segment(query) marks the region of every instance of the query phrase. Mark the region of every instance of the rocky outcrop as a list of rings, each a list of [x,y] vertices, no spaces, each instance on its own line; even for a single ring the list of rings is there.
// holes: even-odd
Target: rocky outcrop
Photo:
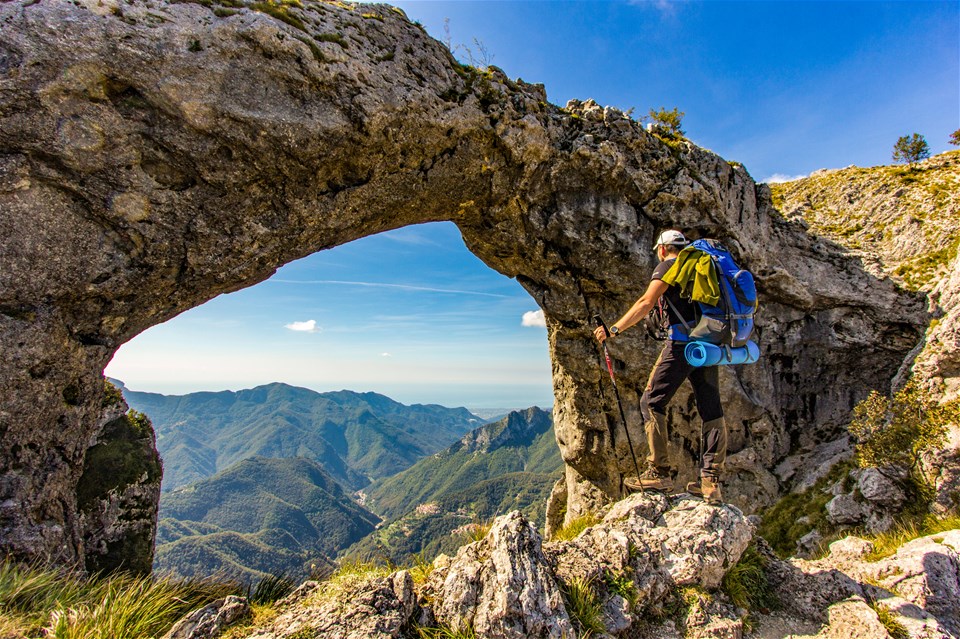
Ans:
[[[686,638],[827,639],[845,637],[899,637],[942,639],[958,636],[960,585],[960,531],[954,530],[909,541],[888,558],[870,559],[871,543],[853,536],[833,543],[827,556],[815,561],[777,559],[763,540],[753,537],[753,526],[738,509],[685,498],[670,500],[660,495],[633,495],[609,507],[601,521],[568,541],[544,541],[519,511],[497,518],[484,538],[461,548],[454,557],[439,556],[428,571],[420,565],[416,581],[408,571],[356,573],[351,569],[325,583],[307,582],[279,604],[275,613],[262,616],[229,636],[268,639],[289,637],[394,638],[413,636],[474,636],[484,639],[589,636],[643,639]],[[242,610],[228,599],[189,616],[177,626],[185,632],[225,617],[225,610]],[[751,603],[751,611],[738,607],[730,597],[737,585],[766,591],[763,598],[750,591],[751,601],[768,600],[769,608]],[[725,580],[752,544],[754,554],[747,564],[750,576]]]
[[[162,639],[212,639],[220,636],[225,629],[250,614],[250,607],[248,602],[243,598],[231,595],[213,602],[207,606],[191,613],[175,624],[173,628],[164,635]]]
[[[752,526],[738,509],[688,499],[672,504],[662,496],[634,495],[616,504],[600,522],[569,542],[545,542],[518,510],[496,519],[485,538],[460,548],[455,557],[439,556],[425,581],[415,586],[406,571],[354,581],[347,589],[337,585],[308,583],[288,598],[279,617],[263,626],[251,629],[247,635],[259,639],[275,639],[303,631],[304,636],[357,637],[397,637],[415,627],[501,639],[523,639],[535,637],[568,637],[582,631],[582,612],[575,606],[573,589],[590,592],[607,633],[624,636],[649,629],[650,613],[675,596],[676,588],[703,584],[715,590],[725,572],[736,563],[751,539]],[[688,625],[693,629],[741,624],[731,606],[705,606],[696,610]],[[649,636],[661,636],[662,626]]]
[[[86,551],[84,568],[90,573],[99,574],[120,570],[146,575],[152,571],[158,516],[157,505],[161,488],[162,468],[151,423],[145,415],[127,410],[126,404],[117,396],[118,403],[105,410],[96,438],[86,452],[83,469],[76,487],[79,528]]]
[[[683,140],[662,141],[618,110],[575,100],[562,109],[548,103],[542,86],[509,80],[501,71],[466,68],[400,12],[385,6],[318,2],[169,4],[155,0],[19,0],[0,4],[0,345],[0,551],[21,557],[80,562],[103,549],[89,542],[79,517],[77,491],[89,448],[103,428],[102,370],[120,345],[145,329],[214,297],[265,280],[281,265],[313,252],[403,225],[443,220],[456,222],[468,247],[489,266],[523,284],[545,312],[553,371],[556,437],[566,464],[565,485],[548,511],[571,519],[620,497],[622,478],[632,470],[619,416],[590,331],[593,312],[614,318],[627,309],[648,283],[653,237],[666,226],[723,240],[756,275],[764,302],[757,326],[763,356],[759,364],[721,372],[732,453],[741,453],[724,491],[749,510],[775,499],[776,483],[768,471],[791,450],[834,438],[853,406],[870,388],[885,388],[926,325],[923,304],[843,251],[775,212],[767,187],[756,185],[744,169]],[[636,330],[617,338],[611,349],[634,442],[643,442],[638,400],[659,347]],[[700,425],[686,390],[672,406],[670,454],[684,481],[691,479]]]

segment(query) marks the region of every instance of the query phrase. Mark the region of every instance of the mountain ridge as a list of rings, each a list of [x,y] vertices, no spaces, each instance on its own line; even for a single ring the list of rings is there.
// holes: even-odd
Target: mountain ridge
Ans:
[[[121,388],[128,405],[152,418],[157,437],[157,447],[165,461],[164,492],[209,477],[243,459],[254,456],[277,458],[300,457],[315,459],[342,485],[352,490],[362,488],[377,478],[394,474],[411,465],[418,459],[451,443],[482,421],[464,408],[449,408],[434,404],[416,404],[407,406],[378,393],[343,390],[323,393],[278,382],[239,391],[208,391],[170,396]]]

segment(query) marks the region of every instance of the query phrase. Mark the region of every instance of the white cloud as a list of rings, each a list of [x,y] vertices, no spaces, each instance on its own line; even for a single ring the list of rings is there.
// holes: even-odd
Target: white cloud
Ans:
[[[392,357],[392,354],[388,352],[383,352],[382,354],[381,352],[381,357]]]
[[[788,182],[809,177],[806,175],[797,175],[791,176],[783,174],[777,173],[761,181],[763,183],[771,184],[775,183],[779,183]]]
[[[536,311],[528,311],[523,314],[521,325],[525,327],[547,327],[543,310],[538,310]]]
[[[285,325],[287,329],[298,332],[315,333],[320,332],[321,328],[316,325],[316,321],[311,319],[307,321],[295,321]]]

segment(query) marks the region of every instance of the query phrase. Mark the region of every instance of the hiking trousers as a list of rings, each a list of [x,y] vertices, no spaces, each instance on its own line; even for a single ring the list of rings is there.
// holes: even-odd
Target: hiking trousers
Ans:
[[[661,469],[668,469],[670,465],[667,453],[667,405],[685,380],[689,379],[693,388],[698,411],[703,424],[700,446],[702,453],[701,474],[713,478],[718,477],[726,456],[727,446],[727,434],[719,392],[719,367],[694,367],[688,363],[684,355],[686,342],[670,341],[665,344],[651,373],[640,403],[650,451],[647,460],[654,466]]]

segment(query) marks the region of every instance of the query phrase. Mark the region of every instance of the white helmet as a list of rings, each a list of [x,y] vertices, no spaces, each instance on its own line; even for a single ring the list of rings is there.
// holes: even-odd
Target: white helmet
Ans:
[[[685,237],[680,231],[674,230],[667,230],[660,234],[654,246],[654,250],[661,245],[685,246],[689,243]]]

